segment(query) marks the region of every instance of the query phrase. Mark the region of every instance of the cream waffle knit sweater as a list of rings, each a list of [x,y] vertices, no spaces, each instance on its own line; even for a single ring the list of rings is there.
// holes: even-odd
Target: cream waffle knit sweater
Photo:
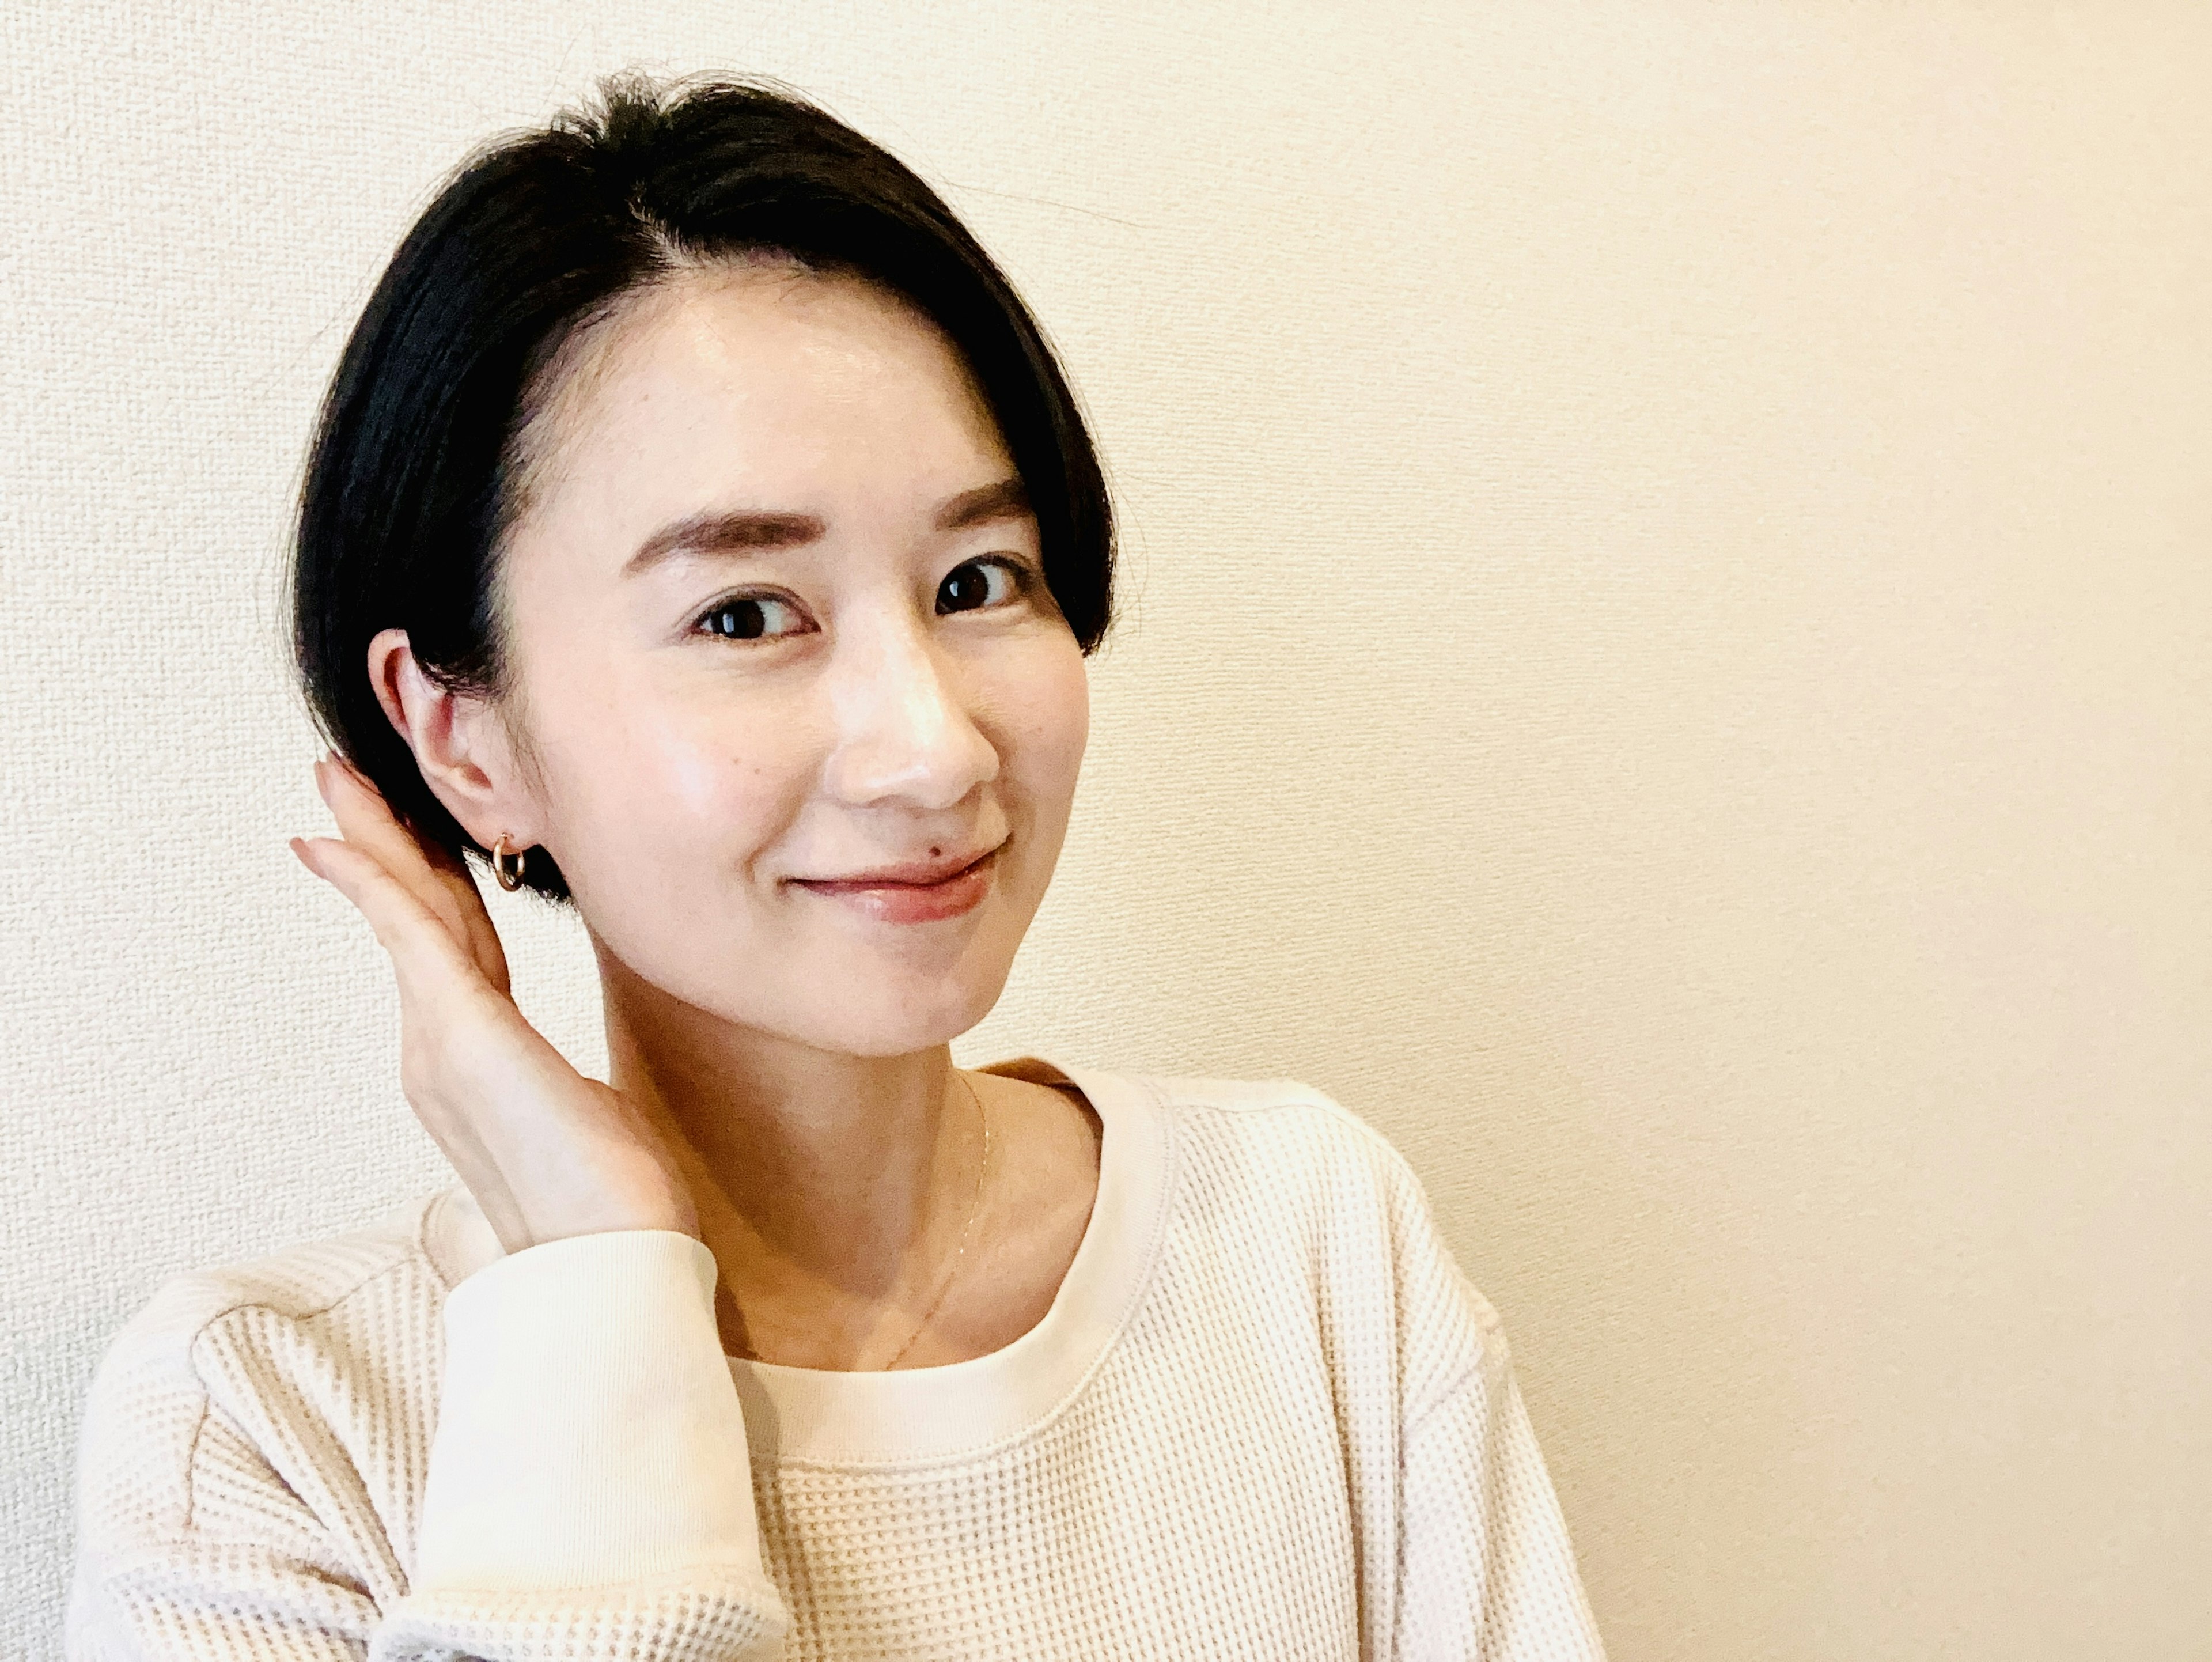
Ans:
[[[1518,1391],[1497,1313],[1455,1267],[1403,1159],[1357,1117],[1304,1085],[1129,1076],[1023,1058],[990,1070],[1083,1092],[1103,1121],[1099,1187],[1087,1231],[1046,1318],[1003,1350],[947,1367],[860,1373],[811,1371],[725,1357],[712,1308],[717,1265],[697,1239],[663,1230],[575,1236],[506,1256],[460,1185],[422,1198],[374,1227],[168,1281],[112,1340],[90,1386],[76,1468],[76,1556],[64,1631],[70,1662],[748,1662],[780,1658],[1428,1659],[1566,1662],[1603,1656],[1563,1519]]]

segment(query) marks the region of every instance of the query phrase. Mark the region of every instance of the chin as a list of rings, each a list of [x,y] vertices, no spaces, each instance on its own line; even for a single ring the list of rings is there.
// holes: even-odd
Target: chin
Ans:
[[[939,934],[933,943],[915,939],[785,939],[782,952],[764,954],[786,966],[774,986],[763,985],[757,971],[726,983],[710,1006],[729,1020],[820,1050],[867,1057],[910,1055],[948,1044],[982,1021],[1000,1001],[1023,934],[1012,916],[1000,915],[961,939],[948,938],[942,925],[924,927]]]
[[[978,1025],[996,1004],[1007,977],[1004,970],[983,986],[971,977],[947,977],[933,983],[889,977],[872,983],[849,983],[855,993],[789,1036],[822,1050],[857,1056],[884,1056],[908,1055],[946,1044]]]
[[[841,930],[814,937],[785,959],[799,972],[784,986],[780,1001],[795,1021],[786,1034],[820,1049],[872,1057],[906,1055],[946,1044],[981,1023],[999,1002],[1036,905],[1001,892],[986,902],[983,914],[968,920],[921,926],[915,933],[869,928],[856,939]]]

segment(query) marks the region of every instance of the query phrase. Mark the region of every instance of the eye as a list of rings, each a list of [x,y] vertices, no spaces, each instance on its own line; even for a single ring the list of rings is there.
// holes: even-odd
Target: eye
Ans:
[[[1009,557],[988,556],[965,562],[946,575],[938,590],[938,610],[940,613],[977,609],[1006,603],[1027,592],[1031,577],[1028,569]],[[995,587],[988,579],[994,575],[1000,580]]]
[[[796,608],[784,600],[770,595],[739,595],[718,601],[699,618],[696,626],[721,638],[751,640],[799,632],[793,629],[770,629],[771,616],[781,613],[795,619],[799,615]]]

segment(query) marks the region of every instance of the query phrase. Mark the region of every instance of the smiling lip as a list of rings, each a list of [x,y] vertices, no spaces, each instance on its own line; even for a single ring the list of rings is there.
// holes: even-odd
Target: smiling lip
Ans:
[[[988,892],[995,878],[996,847],[962,865],[911,863],[843,880],[792,880],[797,886],[844,903],[880,920],[891,922],[920,922],[956,916],[972,910]],[[934,874],[934,880],[907,880],[905,874]]]
[[[995,847],[978,853],[933,861],[904,862],[837,879],[793,880],[806,886],[824,890],[854,889],[890,886],[932,886],[966,871],[997,851]]]

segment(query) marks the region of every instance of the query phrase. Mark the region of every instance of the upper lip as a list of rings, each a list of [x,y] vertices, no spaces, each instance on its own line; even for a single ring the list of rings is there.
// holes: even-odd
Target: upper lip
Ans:
[[[934,860],[908,861],[838,876],[794,879],[799,882],[820,886],[929,885],[943,881],[996,852],[998,844],[980,850],[950,855]]]

